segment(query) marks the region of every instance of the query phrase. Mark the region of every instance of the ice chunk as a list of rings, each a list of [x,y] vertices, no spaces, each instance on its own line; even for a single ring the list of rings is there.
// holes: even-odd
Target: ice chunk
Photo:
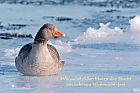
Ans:
[[[122,35],[123,31],[118,27],[116,27],[113,29],[112,29],[108,27],[111,23],[109,22],[106,24],[100,23],[99,26],[100,24],[100,28],[99,29],[95,29],[91,27],[88,28],[86,32],[85,31],[83,35],[76,38],[75,41],[91,41],[103,39],[104,40],[106,38],[111,38],[113,36],[118,36]]]
[[[138,15],[137,14],[134,18],[129,20],[130,26],[130,31],[129,31],[131,35],[131,37],[134,41],[135,43],[139,43],[140,39],[140,16]]]
[[[140,93],[140,89],[138,88],[134,88],[132,92],[133,93]]]
[[[21,48],[17,48],[15,49],[6,49],[5,52],[5,56],[9,57],[13,57],[17,56],[20,49]]]
[[[130,32],[135,33],[139,33],[140,35],[140,16],[138,15],[136,15],[133,19],[129,20],[130,24]]]
[[[69,43],[62,42],[61,40],[56,40],[58,41],[54,41],[56,42],[52,45],[55,46],[57,50],[61,53],[71,52],[72,50],[71,43],[67,42]]]
[[[72,51],[71,43],[72,44],[71,42],[66,42],[68,43],[63,42],[60,40],[56,40],[56,41],[52,43],[51,41],[48,41],[48,45],[49,44],[55,47],[59,53],[63,53],[70,52]]]

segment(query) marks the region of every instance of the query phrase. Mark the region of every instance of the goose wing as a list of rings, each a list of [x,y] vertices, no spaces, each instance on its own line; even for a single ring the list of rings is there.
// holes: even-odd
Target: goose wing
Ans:
[[[32,43],[29,43],[25,45],[20,49],[18,56],[21,56],[26,57],[31,51],[32,47]]]
[[[59,54],[54,46],[47,44],[48,49],[50,53],[53,58],[54,59],[58,60],[59,62],[60,58]]]

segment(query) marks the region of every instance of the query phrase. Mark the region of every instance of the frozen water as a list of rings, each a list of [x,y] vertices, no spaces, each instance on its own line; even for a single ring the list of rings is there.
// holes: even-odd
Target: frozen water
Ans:
[[[72,50],[72,45],[75,44],[81,43],[83,42],[87,42],[85,41],[90,42],[94,42],[100,40],[104,40],[109,38],[110,39],[112,37],[116,36],[120,36],[124,33],[123,32],[119,27],[114,27],[116,28],[112,29],[108,27],[110,24],[110,22],[106,24],[100,23],[100,25],[101,27],[97,30],[91,27],[88,28],[86,32],[83,33],[85,34],[80,36],[75,39],[74,38],[74,42],[66,42],[68,43],[63,42],[60,40],[55,41],[53,45],[51,41],[48,42],[48,43],[55,46],[58,50],[58,51],[63,53],[67,52],[71,52]],[[5,56],[11,56],[15,55],[13,56],[17,55],[18,51],[19,53],[20,48],[15,48],[17,49],[6,49],[5,52],[6,53]],[[12,35],[12,32],[11,33]]]
[[[101,23],[100,24],[100,28],[97,30],[91,27],[88,28],[86,32],[84,32],[84,35],[80,36],[75,39],[75,41],[83,41],[84,42],[85,41],[89,41],[93,42],[97,40],[104,40],[108,38],[110,38],[114,36],[119,36],[123,34],[123,31],[118,27],[114,27],[116,28],[112,29],[108,27],[111,23],[110,22],[105,24]]]
[[[17,56],[18,52],[19,52],[20,48],[15,48],[17,49],[7,49],[3,52],[5,52],[5,55],[4,56],[8,57],[13,56]]]
[[[50,44],[56,47],[59,52],[61,53],[72,52],[75,48],[72,47],[77,44],[83,44],[81,43],[86,42],[86,44],[91,43],[97,43],[95,42],[100,43],[102,41],[106,41],[106,43],[110,43],[109,42],[108,40],[112,40],[110,41],[115,42],[114,39],[115,41],[114,37],[119,37],[116,39],[120,38],[123,39],[119,36],[123,36],[124,38],[123,34],[125,34],[119,27],[114,27],[116,28],[112,29],[108,26],[111,24],[110,22],[105,24],[101,23],[100,24],[99,23],[100,27],[99,29],[94,29],[96,28],[89,27],[85,33],[84,31],[84,34],[75,38],[74,41],[71,42],[71,40],[67,42],[64,42],[60,40],[57,40],[54,42],[49,41],[48,44]],[[131,29],[130,27],[130,32],[135,32],[136,27],[139,27],[140,23],[137,22],[139,21],[137,21],[139,17],[138,15],[132,19],[130,19]],[[18,52],[19,52],[20,48],[17,48],[13,49],[5,49],[5,55],[3,55],[9,57],[13,57],[17,56]],[[131,34],[130,35],[134,33],[128,33],[126,34]],[[8,32],[12,34],[14,33],[12,32]],[[120,42],[122,41],[118,41],[116,42]],[[127,42],[126,39],[125,42]],[[23,32],[18,32],[21,33]],[[132,37],[127,37],[130,38]],[[138,33],[138,30],[137,31]],[[26,33],[25,34],[26,36]]]
[[[139,27],[140,23],[139,20],[140,22],[140,16],[138,15],[137,14],[134,18],[129,20],[130,26],[130,31],[131,37],[134,41],[135,42],[139,42],[140,38],[140,25]]]
[[[140,93],[140,89],[138,88],[134,88],[132,92],[133,93]]]
[[[34,76],[22,76],[17,70],[14,63],[14,60],[22,46],[30,42],[33,42],[33,38],[18,38],[18,37],[9,40],[1,39],[0,40],[0,89],[1,93],[33,93],[67,93],[86,93],[87,91],[91,93],[139,93],[140,81],[140,61],[139,63],[140,47],[139,36],[137,36],[139,33],[140,17],[139,8],[133,8],[135,9],[128,8],[124,9],[120,8],[107,8],[91,6],[73,5],[43,5],[37,6],[31,5],[9,4],[0,4],[0,11],[4,11],[0,16],[0,32],[5,32],[10,31],[13,33],[21,33],[25,34],[29,33],[34,37],[37,31],[42,24],[46,23],[52,23],[56,25],[57,29],[66,34],[66,38],[51,39],[48,43],[56,47],[60,54],[61,59],[65,61],[65,65],[63,69],[57,74],[53,76],[46,76],[42,77]],[[62,75],[63,76],[75,78],[92,77],[110,78],[112,77],[117,78],[121,77],[125,78],[129,78],[129,80],[123,80],[101,81],[97,80],[96,83],[122,83],[126,86],[116,87],[112,86],[108,87],[98,86],[86,87],[82,86],[72,87],[65,86],[68,84],[77,84],[78,82],[90,84],[95,81],[79,81],[61,80]],[[65,20],[61,21],[55,20],[62,17],[72,19],[70,20]],[[15,28],[11,27],[13,23]],[[87,0],[90,2],[93,0]],[[25,27],[18,27],[23,26]]]
[[[137,14],[134,18],[129,21],[130,23],[131,28],[130,26],[130,32],[138,34],[140,34],[140,25],[139,27],[140,23],[140,16],[138,15]]]

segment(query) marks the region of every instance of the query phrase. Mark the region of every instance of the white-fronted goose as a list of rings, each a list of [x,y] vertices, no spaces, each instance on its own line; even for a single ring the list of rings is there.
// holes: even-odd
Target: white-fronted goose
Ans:
[[[15,60],[15,64],[18,71],[25,75],[37,75],[35,76],[44,75],[52,75],[57,73],[64,65],[64,61],[60,61],[60,58],[58,53],[56,49],[56,48],[51,45],[47,44],[47,42],[50,38],[57,37],[63,37],[64,35],[56,29],[54,25],[50,24],[44,24],[39,30],[36,35],[33,43],[30,43],[23,46],[19,52],[19,53]]]

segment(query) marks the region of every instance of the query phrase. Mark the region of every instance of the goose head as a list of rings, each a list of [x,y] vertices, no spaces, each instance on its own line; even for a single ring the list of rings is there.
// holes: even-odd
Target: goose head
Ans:
[[[47,41],[51,38],[56,38],[65,36],[66,35],[56,29],[56,27],[52,24],[44,24],[39,30],[36,35],[34,41],[34,42],[41,43],[47,43]]]

